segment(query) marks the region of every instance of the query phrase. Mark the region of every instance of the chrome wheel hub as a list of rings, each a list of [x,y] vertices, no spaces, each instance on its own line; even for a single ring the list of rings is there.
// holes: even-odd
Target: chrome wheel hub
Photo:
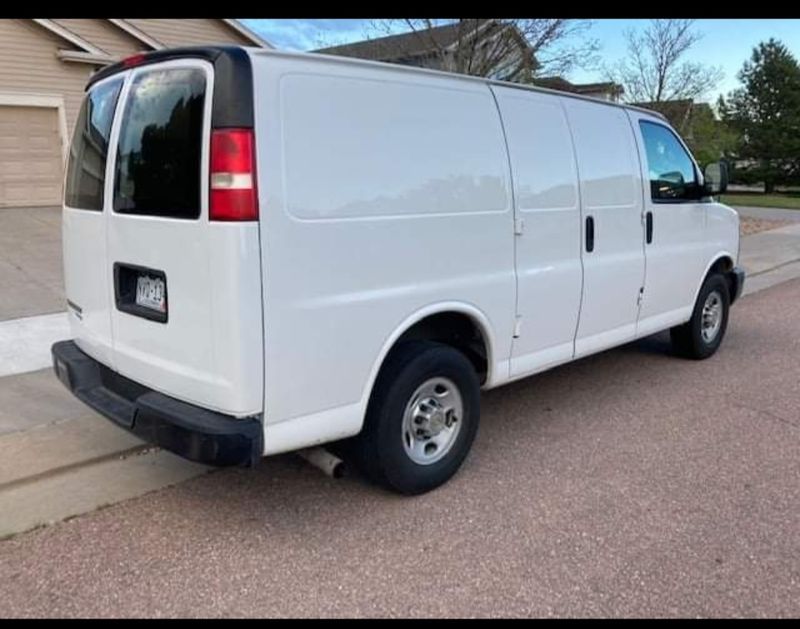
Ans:
[[[436,462],[446,455],[454,443],[461,428],[463,417],[463,401],[456,385],[447,378],[438,377],[429,379],[419,386],[411,397],[404,413],[402,428],[402,440],[407,455],[417,464],[428,465]]]
[[[716,337],[721,327],[723,310],[723,303],[721,295],[717,291],[713,291],[708,296],[703,306],[701,320],[701,334],[704,342],[711,343]]]

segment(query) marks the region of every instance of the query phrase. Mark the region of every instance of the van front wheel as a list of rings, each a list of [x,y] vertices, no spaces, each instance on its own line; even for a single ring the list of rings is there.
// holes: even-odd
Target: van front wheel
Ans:
[[[359,468],[373,481],[404,494],[421,494],[442,484],[457,472],[468,453],[476,434],[479,420],[479,382],[474,367],[462,353],[448,345],[427,341],[415,341],[402,344],[392,351],[379,376],[369,403],[363,430],[355,439],[355,454]]]
[[[726,331],[729,313],[730,301],[728,283],[723,275],[716,273],[708,277],[701,288],[693,311],[692,318],[685,324],[671,329],[671,338],[674,349],[678,355],[688,358],[697,359],[705,359],[714,354],[720,345]]]

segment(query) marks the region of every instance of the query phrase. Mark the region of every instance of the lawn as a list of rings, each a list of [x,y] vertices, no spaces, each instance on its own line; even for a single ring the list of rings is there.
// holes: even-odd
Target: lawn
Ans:
[[[753,192],[736,192],[722,195],[721,202],[730,206],[780,208],[800,210],[800,192],[789,192],[768,194]]]

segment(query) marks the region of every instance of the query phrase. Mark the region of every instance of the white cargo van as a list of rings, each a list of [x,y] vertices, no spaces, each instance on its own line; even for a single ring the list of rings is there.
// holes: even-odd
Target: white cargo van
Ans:
[[[663,118],[648,111],[562,93],[477,78],[327,56],[226,47],[164,50],[137,56],[100,71],[91,79],[75,131],[66,176],[63,230],[65,280],[73,339],[53,345],[54,367],[60,379],[84,402],[142,438],[196,461],[220,465],[253,464],[259,457],[330,442],[342,442],[368,477],[402,493],[420,493],[443,483],[460,467],[477,433],[480,391],[670,328],[677,353],[701,359],[715,353],[725,333],[730,306],[741,293],[745,274],[738,268],[739,226],[737,213],[711,198],[725,187],[725,169],[713,163],[703,175],[686,146]]]

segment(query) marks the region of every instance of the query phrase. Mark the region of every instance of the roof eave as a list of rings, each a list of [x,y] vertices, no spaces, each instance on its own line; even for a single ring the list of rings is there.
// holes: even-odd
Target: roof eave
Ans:
[[[234,19],[226,19],[222,18],[222,21],[243,36],[261,48],[272,49],[276,48],[269,42],[258,35],[252,30],[247,27],[238,20]]]

